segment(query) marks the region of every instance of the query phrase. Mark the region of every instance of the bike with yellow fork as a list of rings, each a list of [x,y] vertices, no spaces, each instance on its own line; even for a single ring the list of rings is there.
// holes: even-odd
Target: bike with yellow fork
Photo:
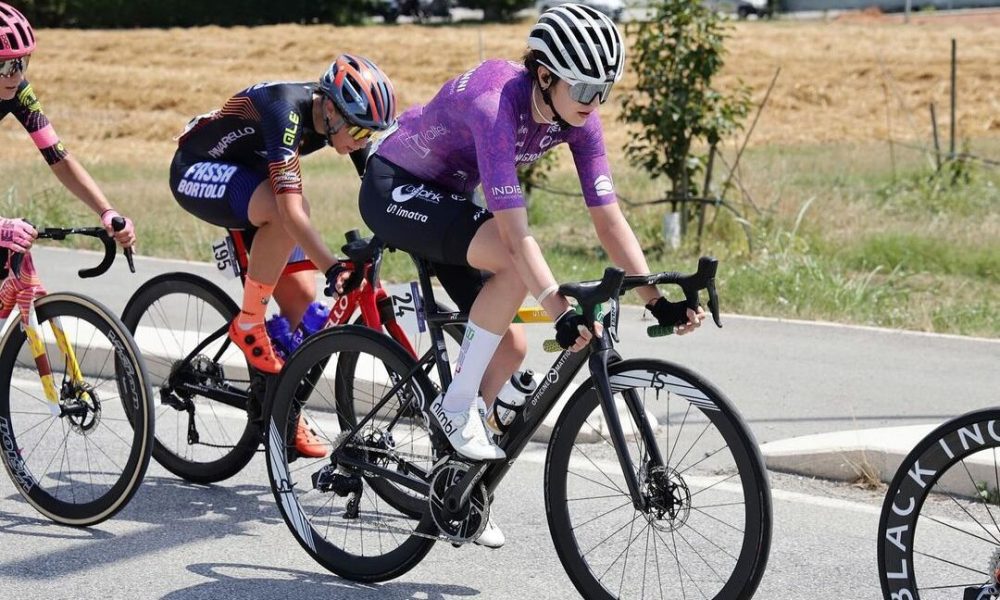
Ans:
[[[91,298],[73,293],[46,293],[30,253],[16,254],[0,251],[0,318],[6,319],[0,343],[0,380],[8,383],[0,386],[0,457],[19,494],[44,516],[65,525],[90,526],[112,517],[128,503],[142,482],[152,452],[153,430],[152,395],[144,363],[130,333],[113,312]],[[101,228],[50,228],[39,230],[38,239],[64,240],[71,235],[94,237],[102,241],[105,253],[101,265],[79,271],[80,278],[95,277],[107,271],[115,260],[115,241]],[[131,254],[127,254],[133,273]]]

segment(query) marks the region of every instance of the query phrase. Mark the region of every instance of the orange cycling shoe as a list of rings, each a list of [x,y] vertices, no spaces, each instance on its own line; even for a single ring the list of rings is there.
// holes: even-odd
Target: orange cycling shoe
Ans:
[[[310,421],[305,416],[300,414],[297,425],[295,436],[295,446],[300,455],[312,458],[324,458],[329,454],[330,450],[329,446],[321,439]]]
[[[263,322],[254,326],[250,329],[244,331],[238,324],[235,318],[231,323],[228,333],[229,338],[241,349],[251,366],[262,372],[276,374],[280,372],[284,363],[275,353]]]

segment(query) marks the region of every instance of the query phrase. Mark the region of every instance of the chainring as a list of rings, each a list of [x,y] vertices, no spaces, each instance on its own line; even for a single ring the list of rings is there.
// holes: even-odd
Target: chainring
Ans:
[[[485,485],[480,482],[474,485],[467,506],[463,507],[462,514],[458,519],[445,517],[444,499],[452,486],[459,482],[473,466],[467,463],[451,460],[438,466],[432,471],[430,479],[430,492],[428,497],[430,513],[441,534],[454,544],[462,544],[474,541],[483,533],[489,520],[490,508],[490,501]]]

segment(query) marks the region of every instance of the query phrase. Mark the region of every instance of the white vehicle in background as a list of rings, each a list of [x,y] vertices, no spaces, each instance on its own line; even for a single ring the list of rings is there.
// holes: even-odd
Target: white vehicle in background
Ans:
[[[759,18],[770,18],[774,12],[768,0],[738,0],[736,4],[736,14],[739,19],[744,20],[753,15]]]
[[[585,5],[603,13],[615,21],[620,21],[625,9],[625,4],[623,0],[573,0],[574,3]],[[568,3],[567,0],[537,0],[536,7],[539,13],[559,5]]]

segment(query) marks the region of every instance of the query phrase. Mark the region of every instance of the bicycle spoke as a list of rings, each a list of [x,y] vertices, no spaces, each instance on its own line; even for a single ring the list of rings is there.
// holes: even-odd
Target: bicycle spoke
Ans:
[[[690,402],[686,408],[686,409],[680,426],[676,434],[674,443],[667,455],[665,462],[666,465],[670,465],[672,461],[671,460],[686,422],[692,408]]]
[[[986,498],[982,498],[983,507],[984,507],[992,522],[995,529],[1000,533],[1000,526],[998,526],[997,521],[989,507],[989,504]],[[977,485],[972,476],[964,459],[960,461],[960,462],[974,489],[978,486]],[[999,489],[997,493],[1000,493]]]
[[[990,544],[996,544],[995,540],[988,539],[946,522],[928,515],[921,515],[921,517],[941,525],[955,530],[966,535]]]
[[[575,471],[568,471],[567,473],[575,476],[602,487],[608,489],[619,492],[620,495],[628,495],[628,493],[622,490],[616,486],[615,487],[611,487],[599,482],[584,476]]]
[[[985,533],[993,539],[994,543],[1000,545],[1000,541],[974,516],[957,500],[953,494],[949,493],[947,495],[952,502],[980,527]]]
[[[622,489],[597,465],[578,444],[574,444],[574,449],[577,449],[583,457],[611,483],[614,488],[623,494],[630,496],[630,494]]]
[[[713,488],[735,477],[739,476],[739,473],[733,473],[727,477],[716,482],[704,488],[699,489],[698,491],[691,494],[690,498],[695,498],[693,497],[703,492]]]
[[[982,568],[975,568],[960,564],[956,562],[927,553],[915,551],[914,549],[913,554],[921,556],[947,564],[958,568],[977,573],[982,573]]]
[[[632,505],[631,499],[629,500],[597,516],[587,520],[583,523],[573,526],[574,531],[579,529],[586,525],[599,519],[611,513]]]
[[[705,427],[691,444],[687,450],[684,454],[676,463],[678,466],[684,462],[684,461],[697,444],[712,425],[710,421]],[[669,461],[667,464],[670,465]]]
[[[628,521],[613,532],[595,545],[589,550],[581,554],[581,556],[585,557],[609,539],[629,526],[638,518],[640,513],[636,512],[632,519]]]

